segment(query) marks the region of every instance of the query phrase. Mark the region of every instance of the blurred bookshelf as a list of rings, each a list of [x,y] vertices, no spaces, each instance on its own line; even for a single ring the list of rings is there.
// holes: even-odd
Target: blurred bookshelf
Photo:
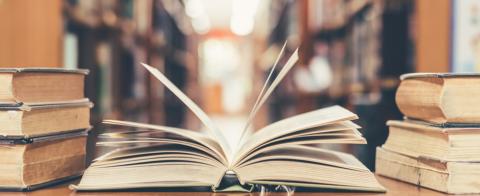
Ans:
[[[394,103],[395,92],[400,74],[417,71],[425,72],[463,70],[464,63],[456,63],[455,58],[464,58],[472,44],[464,43],[464,49],[451,47],[457,43],[459,22],[454,23],[451,19],[477,21],[474,17],[457,10],[461,6],[476,7],[467,3],[454,3],[450,0],[439,0],[434,5],[426,1],[402,0],[284,0],[258,1],[268,5],[260,15],[253,34],[238,36],[228,29],[228,25],[201,35],[192,31],[192,19],[186,15],[186,1],[170,0],[107,0],[103,1],[85,0],[54,0],[47,3],[30,2],[26,0],[0,1],[0,67],[25,66],[44,66],[91,69],[86,84],[86,94],[95,104],[92,115],[92,124],[96,124],[104,118],[109,118],[184,127],[196,129],[199,125],[178,99],[165,89],[140,66],[138,62],[144,62],[158,68],[186,93],[210,113],[224,115],[226,110],[223,95],[234,87],[221,83],[235,75],[241,75],[241,94],[249,97],[246,104],[241,101],[235,102],[235,111],[244,112],[249,108],[237,109],[254,101],[284,41],[289,40],[285,53],[290,54],[297,46],[301,46],[299,63],[273,93],[266,106],[262,108],[254,124],[256,128],[291,115],[334,104],[342,105],[359,114],[363,132],[370,144],[364,147],[356,146],[352,148],[341,146],[331,147],[356,153],[367,166],[373,168],[374,148],[383,143],[387,135],[385,120],[402,118]],[[201,56],[210,41],[228,42],[236,47],[231,50],[241,54],[235,69],[221,71],[208,68],[222,77],[220,82],[205,86]],[[209,66],[215,68],[223,63],[224,58]],[[284,63],[286,59],[281,59],[280,64]]]
[[[143,1],[124,0],[120,1],[66,1],[64,5],[64,45],[65,57],[64,62],[65,66],[75,68],[86,68],[91,70],[91,74],[87,79],[87,94],[96,104],[93,116],[97,122],[104,118],[131,120],[176,126],[182,126],[185,116],[185,108],[170,92],[164,91],[163,87],[140,66],[139,62],[147,63],[160,69],[180,88],[185,90],[188,81],[196,80],[196,61],[186,57],[196,54],[195,36],[186,36],[191,30],[182,17],[185,17],[184,7],[181,1],[170,1],[148,0]],[[189,85],[196,84],[190,81]]]
[[[362,127],[363,133],[370,144],[363,146],[348,147],[340,145],[329,147],[349,152],[353,152],[370,168],[374,168],[374,149],[385,141],[388,131],[384,122],[389,119],[398,119],[402,117],[395,105],[394,98],[399,76],[404,73],[415,71],[415,43],[412,33],[412,26],[411,22],[414,18],[414,1],[409,0],[393,1],[360,0],[288,1],[284,1],[271,1],[271,15],[272,19],[267,47],[281,47],[284,40],[289,40],[291,46],[301,44],[300,64],[287,78],[276,91],[271,99],[267,114],[269,121],[274,121],[296,113],[336,104],[344,106],[359,114],[360,118],[358,122]],[[308,84],[321,80],[329,77],[328,88],[324,88],[319,84]],[[320,62],[327,62],[329,69],[321,69]],[[268,73],[268,69],[264,69],[263,79]],[[301,74],[307,70],[312,74]]]

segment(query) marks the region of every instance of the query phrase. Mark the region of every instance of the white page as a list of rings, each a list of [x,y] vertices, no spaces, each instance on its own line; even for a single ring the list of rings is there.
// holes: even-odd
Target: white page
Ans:
[[[223,135],[213,122],[204,111],[187,96],[177,87],[163,74],[157,69],[144,63],[141,63],[145,68],[167,88],[183,102],[199,119],[204,125],[207,129],[209,135],[218,141],[223,150],[227,155],[227,156],[231,154],[230,148],[228,144]]]
[[[252,120],[255,116],[256,113],[253,112],[257,110],[260,100],[262,99],[269,82],[281,57],[283,56],[284,51],[287,44],[287,41],[285,41],[285,42],[281,49],[279,54],[276,59],[264,84],[255,102],[255,103],[250,112],[246,123],[244,128],[242,131],[240,139],[237,144],[237,146],[238,148],[240,143],[241,143],[245,136],[246,131],[250,125]]]
[[[266,126],[255,133],[249,139],[245,141],[236,153],[234,161],[230,164],[235,164],[241,159],[248,154],[251,150],[265,142],[270,140],[274,138],[289,134],[297,131],[320,126],[333,123],[338,122],[357,119],[359,117],[357,115],[347,110],[340,106],[332,106],[327,108],[319,109],[309,112],[296,115],[276,122]]]
[[[261,107],[262,106],[273,91],[278,85],[290,70],[296,63],[298,60],[298,47],[290,57],[285,65],[280,71],[278,75],[274,80],[265,93],[261,98],[257,105],[250,115],[252,119],[253,118]],[[249,133],[244,133],[248,131],[247,129],[243,130],[242,136],[247,135],[252,135]],[[243,138],[241,139],[242,143],[238,146],[241,146],[244,142]],[[240,149],[236,149],[237,152]]]
[[[113,120],[105,120],[101,123],[105,124],[122,126],[126,126],[130,127],[148,129],[161,131],[163,132],[175,134],[195,141],[205,146],[210,149],[214,152],[225,162],[227,162],[225,153],[218,142],[202,134],[192,131],[179,128],[170,127],[155,125],[141,123],[125,121]]]

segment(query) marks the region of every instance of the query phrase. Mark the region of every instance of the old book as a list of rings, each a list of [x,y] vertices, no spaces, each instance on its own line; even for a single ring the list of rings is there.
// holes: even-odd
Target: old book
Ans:
[[[87,131],[83,130],[77,130],[66,134],[47,136],[25,138],[9,139],[0,139],[0,190],[30,190],[60,181],[79,176],[85,168],[86,142]]]
[[[417,158],[408,156],[381,148],[377,148],[376,163],[376,173],[383,176],[389,177],[424,187],[451,194],[459,194],[480,193],[480,188],[478,180],[480,177],[480,162],[457,162],[443,161],[435,159]]]
[[[296,50],[271,83],[269,76],[254,106],[236,146],[227,143],[221,132],[204,112],[161,73],[156,69],[143,63],[143,66],[179,98],[203,122],[207,132],[198,132],[178,128],[147,124],[114,120],[105,120],[104,124],[134,128],[139,128],[145,130],[107,133],[99,136],[106,140],[98,144],[121,147],[98,158],[87,169],[78,185],[71,185],[75,189],[84,191],[140,188],[197,187],[211,187],[212,191],[239,190],[250,191],[253,184],[276,185],[288,185],[302,187],[338,189],[361,191],[376,191],[381,192],[386,191],[377,181],[374,175],[352,155],[319,148],[314,145],[328,143],[363,144],[367,142],[356,129],[360,128],[350,120],[358,119],[356,115],[338,105],[297,115],[271,124],[255,132],[248,129],[250,121],[273,90],[296,62],[299,57]],[[223,178],[234,175],[238,180],[238,184],[220,187]]]
[[[480,133],[480,127],[455,127],[447,128],[432,126],[424,123],[420,123],[413,121],[388,121],[387,124],[389,127],[389,136],[383,146],[383,148],[411,156],[416,157],[427,157],[447,161],[480,161]]]
[[[84,99],[84,79],[88,71],[79,69],[74,70],[55,68],[0,68],[0,83],[2,84],[0,87],[0,105],[20,105],[23,103],[34,105],[50,103],[74,101],[77,100]]]
[[[429,73],[414,73],[412,74],[406,74],[401,76],[402,81],[396,93],[396,102],[401,112],[407,117],[426,121],[439,124],[460,123],[480,123],[480,102],[476,99],[480,94],[480,74],[449,74]]]
[[[44,135],[56,134],[78,129],[86,129],[90,127],[90,108],[92,107],[92,103],[86,100],[64,103],[41,105],[32,105],[10,106],[0,106],[0,121],[5,123],[0,123],[0,138],[16,138],[25,136],[30,137]]]

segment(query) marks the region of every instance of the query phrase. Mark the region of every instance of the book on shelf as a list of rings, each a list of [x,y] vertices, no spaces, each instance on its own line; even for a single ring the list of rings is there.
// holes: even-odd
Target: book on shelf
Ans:
[[[85,168],[85,163],[87,132],[84,128],[84,130],[73,130],[68,133],[48,136],[7,138],[0,138],[0,190],[25,191],[33,190],[68,180],[80,176]]]
[[[205,133],[172,127],[115,120],[105,120],[105,124],[130,128],[143,129],[118,132],[108,132],[99,136],[104,140],[97,144],[120,147],[96,159],[86,170],[78,185],[71,185],[71,188],[82,191],[146,188],[200,187],[209,187],[214,191],[229,191],[236,190],[251,191],[254,184],[269,185],[287,185],[310,188],[340,189],[354,191],[367,191],[384,192],[385,190],[378,182],[373,174],[352,155],[319,148],[317,144],[331,143],[354,144],[363,144],[367,143],[358,130],[360,127],[351,121],[359,118],[355,114],[339,106],[334,106],[293,116],[266,126],[255,132],[248,128],[255,115],[274,89],[298,60],[298,50],[296,50],[274,79],[269,76],[250,114],[238,143],[235,147],[229,144],[207,114],[203,111],[158,70],[146,64],[142,64],[148,71],[179,98],[200,120],[206,128]],[[239,180],[227,180],[239,182],[220,186],[224,178],[233,177]],[[283,55],[283,48],[277,60]]]
[[[472,74],[436,73],[414,73],[401,76],[401,82],[396,95],[396,102],[398,107],[403,114],[409,118],[416,119],[446,126],[467,124],[480,123],[480,103],[477,98],[480,91],[480,74]]]
[[[73,130],[90,128],[90,110],[93,104],[86,99],[82,100],[53,104],[37,105],[28,105],[24,104],[19,106],[0,106],[0,122],[5,122],[0,124],[0,138],[7,138],[29,137],[45,135],[59,134]]]
[[[478,180],[480,178],[480,162],[454,162],[422,157],[413,157],[378,147],[376,153],[376,173],[387,177],[391,177],[399,180],[451,194],[457,194],[480,193],[480,188]]]
[[[474,127],[453,127],[447,128],[430,125],[422,122],[405,120],[406,121],[388,121],[387,124],[389,127],[389,135],[385,143],[382,147],[385,149],[397,152],[414,157],[428,157],[446,161],[480,161],[480,133],[480,126]]]
[[[84,81],[85,77],[88,73],[88,70],[76,69],[46,68],[2,68],[0,71],[0,83],[2,84],[0,87],[0,105],[16,105],[27,104],[34,105],[76,101],[84,99]]]

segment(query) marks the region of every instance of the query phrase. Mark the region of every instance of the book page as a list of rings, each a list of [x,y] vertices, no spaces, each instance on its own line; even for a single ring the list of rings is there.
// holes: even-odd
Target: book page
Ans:
[[[210,149],[217,154],[218,158],[220,158],[224,164],[228,163],[226,156],[220,145],[214,140],[202,134],[196,132],[183,129],[163,126],[155,125],[140,123],[124,121],[112,120],[105,120],[101,123],[106,124],[132,127],[137,128],[150,129],[178,135],[183,137],[188,138],[201,144],[205,146]]]
[[[297,115],[278,121],[263,128],[258,131],[254,134],[248,139],[242,145],[239,150],[236,154],[232,163],[234,165],[250,152],[251,150],[272,139],[299,131],[328,124],[332,124],[338,122],[357,119],[358,117],[357,115],[347,110],[340,106],[332,106],[326,108],[315,110],[310,112],[304,113]]]
[[[253,118],[255,117],[256,113],[253,112],[256,111],[259,103],[261,99],[262,99],[265,92],[265,91],[269,85],[269,82],[281,57],[283,56],[284,51],[287,44],[287,41],[285,41],[285,42],[281,49],[279,54],[276,59],[264,84],[249,114],[247,121],[243,130],[242,131],[241,137],[239,141],[240,144],[242,140],[245,136],[244,134],[249,127]]]
[[[210,136],[217,140],[222,148],[223,152],[228,155],[230,154],[230,148],[226,140],[223,135],[204,111],[187,96],[177,87],[164,75],[157,69],[153,67],[143,63],[141,63],[148,71],[164,85],[184,103],[199,119],[206,127],[208,132]]]
[[[364,165],[351,155],[344,153],[310,146],[298,145],[293,144],[291,145],[281,145],[277,147],[272,147],[267,150],[263,151],[261,154],[239,166],[240,167],[249,165],[270,160],[287,160],[296,161],[303,162],[301,161],[314,162],[320,164],[357,170],[368,170]]]
[[[149,164],[155,162],[165,162],[180,161],[184,162],[186,161],[195,163],[204,164],[215,167],[226,169],[225,165],[218,160],[202,147],[196,144],[177,140],[164,140],[145,146],[131,146],[118,149],[103,155],[92,162],[91,166],[100,167],[104,167],[108,166],[111,167],[124,166],[134,164]],[[142,141],[134,141],[138,143]]]
[[[192,162],[179,162],[168,163],[170,162],[151,164],[135,164],[131,166],[94,167],[90,167],[85,171],[81,180],[77,186],[70,187],[77,190],[105,190],[124,189],[143,188],[194,187],[207,187],[218,186],[225,172],[225,169]]]
[[[263,184],[262,181],[268,181],[268,184],[283,184],[306,187],[317,187],[322,188],[325,186],[336,186],[354,190],[368,190],[383,191],[385,190],[377,181],[374,176],[361,162],[351,155],[334,151],[299,145],[293,145],[278,149],[274,149],[258,157],[258,161],[251,162],[241,167],[234,168],[241,183],[259,183]]]
[[[253,111],[251,113],[247,123],[250,124],[251,119],[253,119],[256,114],[261,107],[273,91],[278,85],[286,75],[296,63],[298,60],[298,47],[291,56],[290,56],[285,65],[280,71],[278,75],[267,89],[265,93],[261,97],[254,107]],[[243,144],[244,138],[245,135],[249,135],[251,134],[246,132],[249,130],[245,128],[242,133],[242,138],[240,139],[241,143],[242,144]],[[283,52],[283,47],[282,50]]]

